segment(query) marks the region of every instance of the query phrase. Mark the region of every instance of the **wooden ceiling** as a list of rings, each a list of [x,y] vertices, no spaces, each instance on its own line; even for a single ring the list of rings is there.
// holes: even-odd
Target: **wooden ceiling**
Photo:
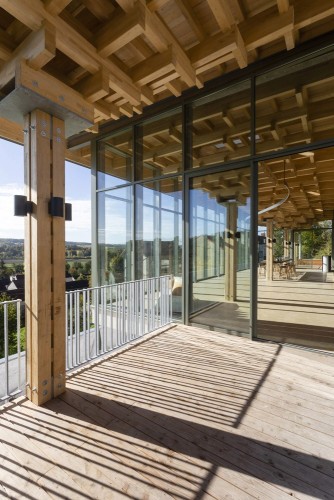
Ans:
[[[334,0],[146,0],[0,0],[0,101],[10,95],[19,79],[26,78],[32,86],[43,88],[47,98],[52,88],[75,110],[86,106],[91,113],[93,124],[89,131],[97,133],[102,122],[141,114],[143,108],[171,95],[178,96],[187,88],[203,86],[205,82],[272,54],[291,49],[298,44],[334,30]],[[260,81],[257,90],[256,152],[276,151],[294,145],[306,145],[314,141],[333,137],[334,109],[333,62],[324,57],[317,64],[293,68],[290,74],[276,75],[274,79]],[[218,99],[204,101],[194,107],[192,131],[192,168],[214,165],[218,162],[248,157],[250,151],[250,88],[242,85],[231,92],[223,91]],[[290,190],[289,202],[272,213],[278,225],[305,226],[312,220],[321,220],[333,217],[334,204],[333,153],[329,150],[287,157],[286,174]],[[158,169],[160,173],[179,173],[182,169],[182,119],[176,112],[174,119],[167,116],[144,126],[143,163],[147,169]],[[282,197],[283,160],[261,162],[259,176],[259,209],[275,202]],[[120,135],[113,142],[109,155],[109,168],[115,172],[125,167],[116,150],[132,156],[132,143]],[[23,143],[22,127],[0,116],[0,136]],[[74,150],[67,150],[67,159],[89,166],[91,153],[88,145]],[[247,196],[247,176],[236,180],[222,178],[223,186],[237,186],[241,196]]]
[[[80,99],[92,108],[94,120],[93,132],[97,132],[99,124],[107,120],[116,120],[123,115],[130,116],[141,113],[144,107],[171,95],[179,96],[184,89],[195,86],[201,88],[206,81],[237,68],[243,68],[255,60],[286,49],[323,33],[330,32],[334,27],[334,4],[331,0],[146,0],[0,0],[0,91],[3,98],[14,88],[14,76],[24,70],[35,85],[42,84],[52,89],[58,83],[64,96],[68,90],[69,101]],[[1,119],[1,136],[22,142],[21,129]],[[82,161],[90,162],[82,154]]]

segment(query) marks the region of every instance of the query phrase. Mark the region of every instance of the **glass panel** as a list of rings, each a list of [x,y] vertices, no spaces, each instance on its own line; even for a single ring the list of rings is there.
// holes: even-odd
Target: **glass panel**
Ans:
[[[202,325],[212,329],[249,333],[250,303],[250,168],[243,168],[197,177],[191,180],[190,189],[190,293],[189,302],[191,323]]]
[[[143,180],[161,176],[167,174],[177,173],[182,171],[182,113],[181,108],[159,116],[151,120],[147,120],[144,124],[138,126],[137,131],[138,138],[137,149],[138,153],[137,158],[137,180]]]
[[[208,166],[249,156],[250,152],[250,132],[251,128],[250,111],[250,81],[247,80],[231,87],[218,92],[195,102],[192,111],[192,118],[193,122],[192,131],[192,168]]]
[[[292,64],[286,65],[260,76],[256,80],[256,153],[261,153],[283,149],[294,146],[302,145],[334,137],[332,77],[334,62],[334,52],[328,49],[316,55],[310,56]]]
[[[132,187],[128,187],[117,189],[111,191],[98,193],[98,244],[101,284],[121,283],[132,279],[131,252],[132,254],[132,229],[133,225],[132,218]]]
[[[133,158],[132,135],[132,129],[129,129],[113,135],[103,140],[98,143],[98,168],[97,179],[98,189],[110,188],[132,181],[133,177]]]
[[[333,253],[334,175],[334,147],[320,150],[291,155],[284,158],[268,160],[259,164],[259,217],[258,316],[257,334],[260,338],[334,351],[334,315],[333,306],[334,300]]]
[[[136,227],[136,253],[137,279],[147,278],[169,274],[174,275],[173,298],[173,316],[176,318],[181,316],[182,308],[182,208],[182,186],[180,178],[170,178],[162,181],[156,181],[136,186],[136,210],[137,214]]]

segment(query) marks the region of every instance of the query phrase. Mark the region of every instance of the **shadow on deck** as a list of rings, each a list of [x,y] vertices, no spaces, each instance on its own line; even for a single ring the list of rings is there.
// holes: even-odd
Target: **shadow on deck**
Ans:
[[[333,384],[334,364],[326,356],[324,364],[321,357],[268,344],[252,343],[245,339],[178,325],[122,353],[81,371],[69,379],[66,394],[38,409],[25,400],[9,406],[1,415],[1,452],[0,495],[16,498],[40,498],[157,499],[250,498],[281,499],[295,497],[333,498],[334,484],[334,397]]]

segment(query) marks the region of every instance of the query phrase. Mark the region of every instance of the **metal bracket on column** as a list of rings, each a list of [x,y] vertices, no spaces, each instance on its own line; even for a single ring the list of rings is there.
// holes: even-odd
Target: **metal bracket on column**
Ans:
[[[63,198],[59,197],[53,197],[50,199],[49,206],[49,214],[54,217],[63,217],[64,215],[64,202]]]

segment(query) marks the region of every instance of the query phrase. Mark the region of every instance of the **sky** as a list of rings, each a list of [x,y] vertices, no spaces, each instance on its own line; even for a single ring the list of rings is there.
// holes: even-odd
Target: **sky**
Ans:
[[[22,239],[24,236],[24,217],[16,217],[13,215],[14,209],[14,194],[24,194],[24,164],[23,147],[19,145],[0,139],[0,238],[13,238]],[[66,241],[91,242],[91,183],[90,170],[66,161],[65,170],[65,201],[72,204],[72,220],[65,223],[66,232]]]

